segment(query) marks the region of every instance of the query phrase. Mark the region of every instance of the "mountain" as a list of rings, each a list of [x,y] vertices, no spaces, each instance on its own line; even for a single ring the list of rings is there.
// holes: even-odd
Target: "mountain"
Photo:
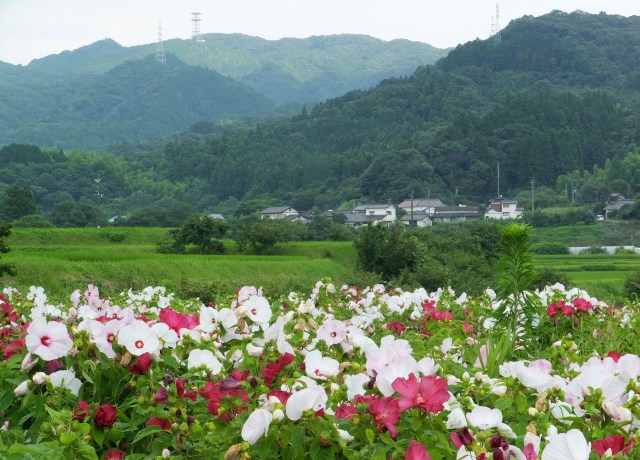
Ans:
[[[204,42],[177,39],[165,41],[164,47],[171,63],[166,66],[154,62],[157,46],[153,44],[125,48],[109,38],[78,49],[34,60],[28,66],[16,66],[0,62],[0,145],[15,142],[25,142],[73,148],[103,149],[112,144],[128,140],[165,136],[185,129],[195,122],[220,122],[234,118],[296,113],[305,103],[312,105],[324,99],[359,88],[368,88],[390,76],[410,75],[420,65],[432,63],[447,52],[421,43],[399,40],[387,42],[366,36],[352,35],[327,36],[271,41],[239,34],[211,34],[203,36]],[[289,104],[289,108],[274,110],[278,107]]]
[[[59,75],[50,77],[47,87],[37,88],[33,85],[6,85],[2,114],[14,114],[15,118],[3,117],[5,128],[0,135],[0,143],[16,142],[63,146],[67,148],[83,148],[104,149],[110,144],[127,140],[163,137],[169,133],[184,130],[197,121],[266,114],[274,109],[273,103],[249,86],[205,68],[190,66],[169,54],[166,65],[159,65],[152,56],[140,60],[124,62],[101,75],[67,77]]]
[[[335,97],[354,89],[365,89],[390,76],[408,76],[419,66],[431,64],[447,54],[447,50],[435,48],[427,44],[402,40],[385,41],[362,35],[348,35],[314,36],[306,39],[290,38],[271,40],[239,34],[206,34],[201,36],[203,41],[173,39],[163,42],[164,52],[173,54],[186,63],[195,66],[205,67],[249,84],[279,105],[293,103],[299,105],[318,102],[329,97]],[[68,51],[32,61],[27,67],[35,70],[68,75],[103,73],[128,60],[140,59],[156,53],[157,43],[125,48],[109,38],[72,51]]]
[[[565,13],[557,11],[537,18],[525,17],[511,22],[502,32],[502,42],[476,40],[460,46],[436,64],[421,67],[410,76],[390,78],[367,90],[355,90],[325,101],[293,117],[255,124],[252,129],[233,128],[211,134],[207,124],[199,123],[179,135],[164,139],[164,144],[122,143],[116,147],[117,156],[100,156],[101,174],[105,184],[115,184],[102,204],[116,215],[137,206],[167,205],[167,197],[203,209],[249,213],[264,205],[288,204],[299,209],[347,207],[358,201],[398,202],[409,196],[434,196],[453,202],[484,201],[499,192],[508,196],[530,188],[532,178],[538,188],[547,190],[551,200],[568,202],[564,192],[571,185],[577,200],[600,200],[611,193],[627,193],[640,187],[640,90],[635,63],[640,62],[640,17],[625,18],[603,14]],[[0,182],[9,183],[29,174],[33,185],[45,191],[37,196],[43,204],[65,183],[38,180],[37,165],[21,168],[13,162],[10,169],[0,169]],[[90,181],[81,196],[92,196]],[[501,171],[499,188],[495,169],[499,162]],[[56,167],[53,159],[47,170],[52,172]],[[268,71],[275,74],[282,71],[275,66]],[[123,176],[121,164],[126,164],[128,173]]]

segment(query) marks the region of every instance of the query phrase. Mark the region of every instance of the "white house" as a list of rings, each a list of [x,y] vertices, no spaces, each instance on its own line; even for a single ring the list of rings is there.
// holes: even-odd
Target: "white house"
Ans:
[[[517,201],[515,200],[499,197],[491,201],[487,210],[485,213],[485,219],[518,219],[522,218],[523,212],[523,208],[517,206]]]
[[[285,218],[289,219],[299,216],[300,214],[295,208],[288,206],[279,206],[275,207],[269,207],[260,212],[262,220],[267,218],[272,219]]]
[[[433,222],[430,215],[423,212],[420,213],[406,214],[402,216],[401,221],[404,225],[420,227],[420,228],[432,226]]]
[[[396,210],[394,206],[390,204],[365,204],[357,206],[354,210],[353,213],[357,214],[360,213],[365,215],[369,217],[376,217],[376,220],[380,220],[388,225],[396,221]]]
[[[414,199],[407,199],[398,205],[399,208],[403,210],[406,214],[410,214],[413,212],[414,214],[419,213],[433,214],[436,212],[436,208],[439,208],[447,206],[439,199],[437,198],[416,198]]]

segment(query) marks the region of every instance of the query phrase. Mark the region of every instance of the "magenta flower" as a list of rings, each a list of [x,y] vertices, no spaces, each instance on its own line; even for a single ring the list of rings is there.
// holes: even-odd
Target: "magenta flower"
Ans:
[[[414,407],[421,408],[427,412],[438,413],[444,409],[443,403],[449,400],[450,396],[447,390],[447,380],[433,375],[423,376],[419,382],[414,373],[410,374],[408,378],[399,377],[392,383],[392,387],[395,391],[404,396],[404,398],[399,398],[399,407],[401,411]]]
[[[399,433],[395,425],[400,419],[399,399],[391,397],[385,397],[380,399],[376,399],[372,401],[369,407],[369,411],[374,417],[378,429],[382,430],[382,426],[386,427],[393,439]]]
[[[423,444],[419,443],[418,444],[415,440],[411,440],[408,448],[405,454],[405,460],[431,460],[431,457],[426,448]]]

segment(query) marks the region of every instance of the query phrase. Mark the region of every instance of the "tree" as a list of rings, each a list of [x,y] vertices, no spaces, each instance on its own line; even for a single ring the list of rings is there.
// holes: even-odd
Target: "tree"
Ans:
[[[306,240],[311,238],[311,233],[304,223],[292,222],[282,219],[263,219],[258,221],[248,224],[239,229],[236,239],[239,248],[242,252],[249,246],[253,247],[257,253],[262,253],[274,248],[277,244],[292,241]]]
[[[59,204],[54,207],[50,216],[51,221],[58,227],[85,227],[96,224],[98,216],[97,209],[89,203],[82,201],[78,202],[68,201]]]
[[[6,242],[6,238],[10,235],[10,224],[0,224],[0,253],[7,253],[11,250]],[[0,263],[0,277],[6,273],[10,275],[15,275],[15,269],[12,264],[8,264]]]
[[[193,214],[186,218],[180,228],[174,229],[169,231],[166,239],[157,244],[159,252],[183,253],[188,245],[195,245],[200,254],[207,252],[220,253],[224,253],[224,245],[220,240],[229,231],[230,226],[226,220],[220,219],[215,219],[208,216]]]
[[[15,220],[27,215],[36,214],[37,212],[35,199],[32,191],[29,186],[12,185],[5,191],[4,198],[2,205],[2,215],[9,220]]]

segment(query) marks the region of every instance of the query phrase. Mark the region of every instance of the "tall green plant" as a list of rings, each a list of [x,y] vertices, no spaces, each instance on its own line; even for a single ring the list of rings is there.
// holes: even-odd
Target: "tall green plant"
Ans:
[[[497,266],[499,276],[497,298],[500,302],[500,306],[495,311],[496,326],[507,328],[515,339],[519,327],[529,329],[537,314],[537,304],[534,297],[528,290],[537,276],[530,253],[532,226],[514,223],[500,228],[501,239],[500,244],[500,256]]]

